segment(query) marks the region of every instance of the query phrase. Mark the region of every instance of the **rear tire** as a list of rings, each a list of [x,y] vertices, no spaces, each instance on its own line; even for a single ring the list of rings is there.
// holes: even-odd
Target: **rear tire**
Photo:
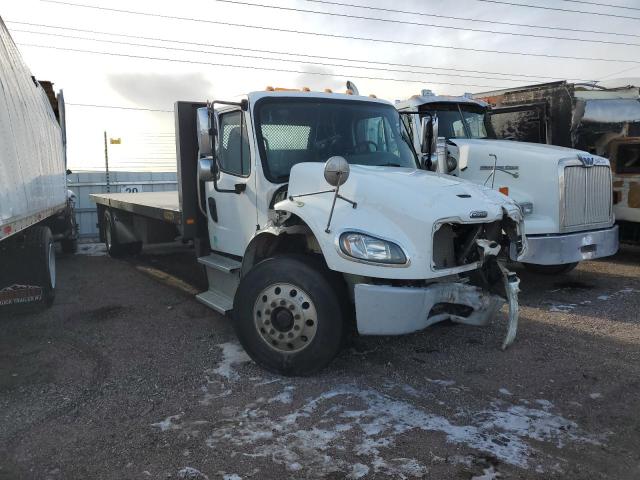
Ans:
[[[43,226],[35,226],[26,231],[25,238],[25,244],[31,264],[30,268],[33,273],[33,280],[34,284],[42,288],[42,305],[49,308],[53,303],[55,298],[56,276],[56,265],[55,248],[50,228]]]
[[[577,267],[578,261],[573,263],[564,264],[558,265],[544,265],[532,264],[524,263],[525,268],[530,272],[542,275],[560,275],[568,273]]]
[[[240,342],[253,360],[262,367],[272,372],[289,376],[304,376],[312,374],[326,367],[338,353],[343,341],[345,324],[343,304],[330,279],[330,274],[319,262],[302,255],[283,255],[266,259],[252,268],[239,284],[234,300],[234,328]]]

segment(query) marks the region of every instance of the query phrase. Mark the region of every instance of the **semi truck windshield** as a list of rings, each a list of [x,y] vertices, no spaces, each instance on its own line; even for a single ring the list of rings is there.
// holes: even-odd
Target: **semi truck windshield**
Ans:
[[[305,162],[324,162],[332,156],[341,155],[351,164],[417,168],[417,159],[397,112],[392,106],[371,102],[340,100],[333,101],[293,98],[266,98],[257,102],[254,114],[258,144],[266,178],[275,183],[286,182],[294,164]]]
[[[438,121],[438,135],[447,138],[471,138],[482,139],[491,137],[485,121],[485,111],[480,107],[476,107],[469,105],[461,105],[454,103],[445,103],[447,104],[428,105],[423,107],[429,112],[437,115]]]

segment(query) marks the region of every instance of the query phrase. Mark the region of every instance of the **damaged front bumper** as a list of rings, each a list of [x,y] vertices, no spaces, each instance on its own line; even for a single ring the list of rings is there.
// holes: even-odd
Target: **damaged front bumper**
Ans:
[[[487,292],[479,287],[463,283],[438,283],[424,287],[402,287],[386,285],[356,284],[354,291],[358,333],[365,335],[401,335],[421,330],[435,323],[446,320],[451,320],[458,323],[479,326],[487,325],[506,302],[509,306],[509,318],[507,332],[502,345],[503,350],[515,340],[518,322],[518,302],[519,280],[515,274],[502,268],[503,278],[507,299]],[[437,308],[443,305],[456,307],[447,311]]]

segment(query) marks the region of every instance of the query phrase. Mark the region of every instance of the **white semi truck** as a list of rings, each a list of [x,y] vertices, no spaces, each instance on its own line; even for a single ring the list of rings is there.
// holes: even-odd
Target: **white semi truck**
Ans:
[[[31,74],[21,57],[4,24],[0,18],[0,316],[19,305],[26,304],[52,305],[55,294],[56,278],[54,241],[61,241],[63,251],[72,252],[76,249],[77,233],[73,208],[74,197],[67,191],[64,128],[64,102],[61,92],[56,98],[50,82],[39,82]]]
[[[519,260],[528,268],[538,273],[557,274],[569,272],[581,261],[614,255],[618,249],[618,227],[614,225],[612,202],[612,181],[609,161],[605,158],[575,149],[504,140],[495,140],[487,116],[488,104],[467,96],[439,96],[427,89],[405,101],[396,102],[396,107],[403,115],[403,121],[410,131],[415,148],[423,153],[423,161],[429,169],[496,189],[514,199],[519,205],[524,215],[528,249],[526,255]],[[431,154],[429,143],[434,143],[436,154]]]
[[[505,302],[509,304],[508,331],[502,347],[509,345],[515,337],[518,315],[518,277],[496,262],[499,256],[522,256],[526,250],[520,209],[514,201],[486,187],[419,169],[418,157],[392,103],[364,96],[304,91],[254,91],[240,102],[215,101],[209,104],[175,103],[179,192],[91,195],[98,206],[102,235],[112,256],[138,251],[142,243],[173,239],[195,240],[198,262],[206,267],[210,288],[196,298],[223,315],[232,312],[235,331],[249,355],[266,369],[288,375],[306,375],[323,368],[336,355],[353,318],[360,335],[392,335],[413,332],[443,320],[482,326],[496,316]]]

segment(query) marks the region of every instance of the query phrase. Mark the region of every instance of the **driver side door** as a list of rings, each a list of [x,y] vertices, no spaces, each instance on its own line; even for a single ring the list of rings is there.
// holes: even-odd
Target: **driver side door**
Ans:
[[[219,170],[219,176],[216,189],[213,181],[207,182],[205,187],[209,237],[212,250],[239,256],[243,256],[247,246],[256,231],[257,217],[255,182],[255,153],[247,134],[247,113],[238,109],[220,113],[219,118],[217,145],[217,155]],[[222,190],[236,190],[238,193]]]

